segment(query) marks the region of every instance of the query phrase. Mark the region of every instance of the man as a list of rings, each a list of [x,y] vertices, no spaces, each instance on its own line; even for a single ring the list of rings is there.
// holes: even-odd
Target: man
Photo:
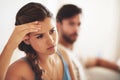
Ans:
[[[78,63],[79,60],[79,64],[80,64],[80,57],[79,59],[75,59],[79,56],[76,55],[80,55],[73,52],[73,47],[74,43],[77,39],[80,26],[81,22],[81,16],[82,12],[81,8],[80,8],[76,6],[71,4],[67,4],[67,5],[62,6],[59,10],[56,17],[57,22],[57,26],[59,34],[59,44],[60,44],[59,46],[65,49],[70,56],[72,61],[73,61],[73,65],[74,63],[77,67],[80,66],[82,65],[78,65],[75,64]],[[100,66],[111,69],[116,71],[120,71],[120,70],[119,66],[113,63],[106,61],[105,60],[96,58],[97,59],[90,59],[89,61],[89,58],[85,64],[85,67],[89,67]],[[81,78],[81,75],[80,76]]]
[[[71,4],[67,4],[67,5],[62,6],[59,10],[56,17],[57,23],[57,27],[59,35],[59,41],[60,45],[59,46],[65,49],[68,54],[70,57],[72,61],[74,66],[73,65],[76,75],[76,80],[85,80],[85,77],[83,69],[80,63],[76,58],[76,57],[72,51],[73,47],[73,44],[76,40],[78,35],[79,29],[81,22],[80,20],[82,12],[82,9],[76,6]]]

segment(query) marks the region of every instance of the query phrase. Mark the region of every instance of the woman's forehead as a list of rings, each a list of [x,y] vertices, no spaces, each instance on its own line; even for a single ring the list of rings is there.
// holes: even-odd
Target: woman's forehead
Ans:
[[[31,34],[35,34],[38,33],[36,34],[41,33],[45,33],[49,31],[54,27],[55,27],[53,23],[51,18],[47,18],[43,21],[39,21],[40,28],[41,28],[38,32],[34,32]]]
[[[47,31],[54,27],[55,27],[53,22],[51,18],[47,18],[43,21],[41,21],[40,20],[39,25],[41,25],[41,31]]]

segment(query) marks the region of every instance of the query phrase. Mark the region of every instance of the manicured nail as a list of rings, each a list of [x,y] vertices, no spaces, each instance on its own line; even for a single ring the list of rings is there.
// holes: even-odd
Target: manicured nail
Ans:
[[[38,24],[38,21],[33,22],[37,24]]]

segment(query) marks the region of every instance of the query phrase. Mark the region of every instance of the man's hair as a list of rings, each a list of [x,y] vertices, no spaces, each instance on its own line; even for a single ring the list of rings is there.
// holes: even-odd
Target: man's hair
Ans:
[[[56,17],[56,21],[58,22],[62,22],[63,19],[69,18],[74,16],[78,14],[81,14],[82,13],[82,9],[76,6],[76,5],[71,4],[68,4],[64,5],[59,9],[57,14]]]

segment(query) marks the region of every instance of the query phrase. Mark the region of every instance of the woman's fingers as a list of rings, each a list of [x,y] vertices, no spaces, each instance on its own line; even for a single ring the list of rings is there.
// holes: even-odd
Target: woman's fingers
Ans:
[[[16,27],[18,30],[22,30],[32,28],[41,27],[41,26],[38,21],[33,22],[29,23],[28,23],[16,26]]]
[[[9,40],[9,42],[11,45],[15,45],[14,46],[12,46],[16,48],[21,41],[22,41],[26,34],[33,32],[36,32],[41,30],[41,26],[42,25],[38,24],[37,20],[36,22],[29,23],[16,26]]]
[[[39,28],[31,28],[25,29],[22,31],[25,35],[26,34],[33,32],[37,32],[41,30],[41,28],[37,27]]]
[[[35,24],[35,25],[39,24],[39,21],[35,21],[28,24]]]
[[[19,39],[21,37],[22,38],[27,34],[33,32],[35,32],[40,31],[41,27],[41,26],[38,21],[33,22],[29,23],[28,23],[16,26],[14,31],[13,34],[14,36],[18,36],[19,34]]]
[[[21,32],[28,34],[28,33],[35,32],[39,31],[41,29],[41,25],[40,24],[36,24],[38,25],[31,23],[27,23],[29,24],[25,24],[17,26],[16,25],[15,31],[20,33],[21,35]],[[37,23],[37,22],[36,21],[36,23]]]

